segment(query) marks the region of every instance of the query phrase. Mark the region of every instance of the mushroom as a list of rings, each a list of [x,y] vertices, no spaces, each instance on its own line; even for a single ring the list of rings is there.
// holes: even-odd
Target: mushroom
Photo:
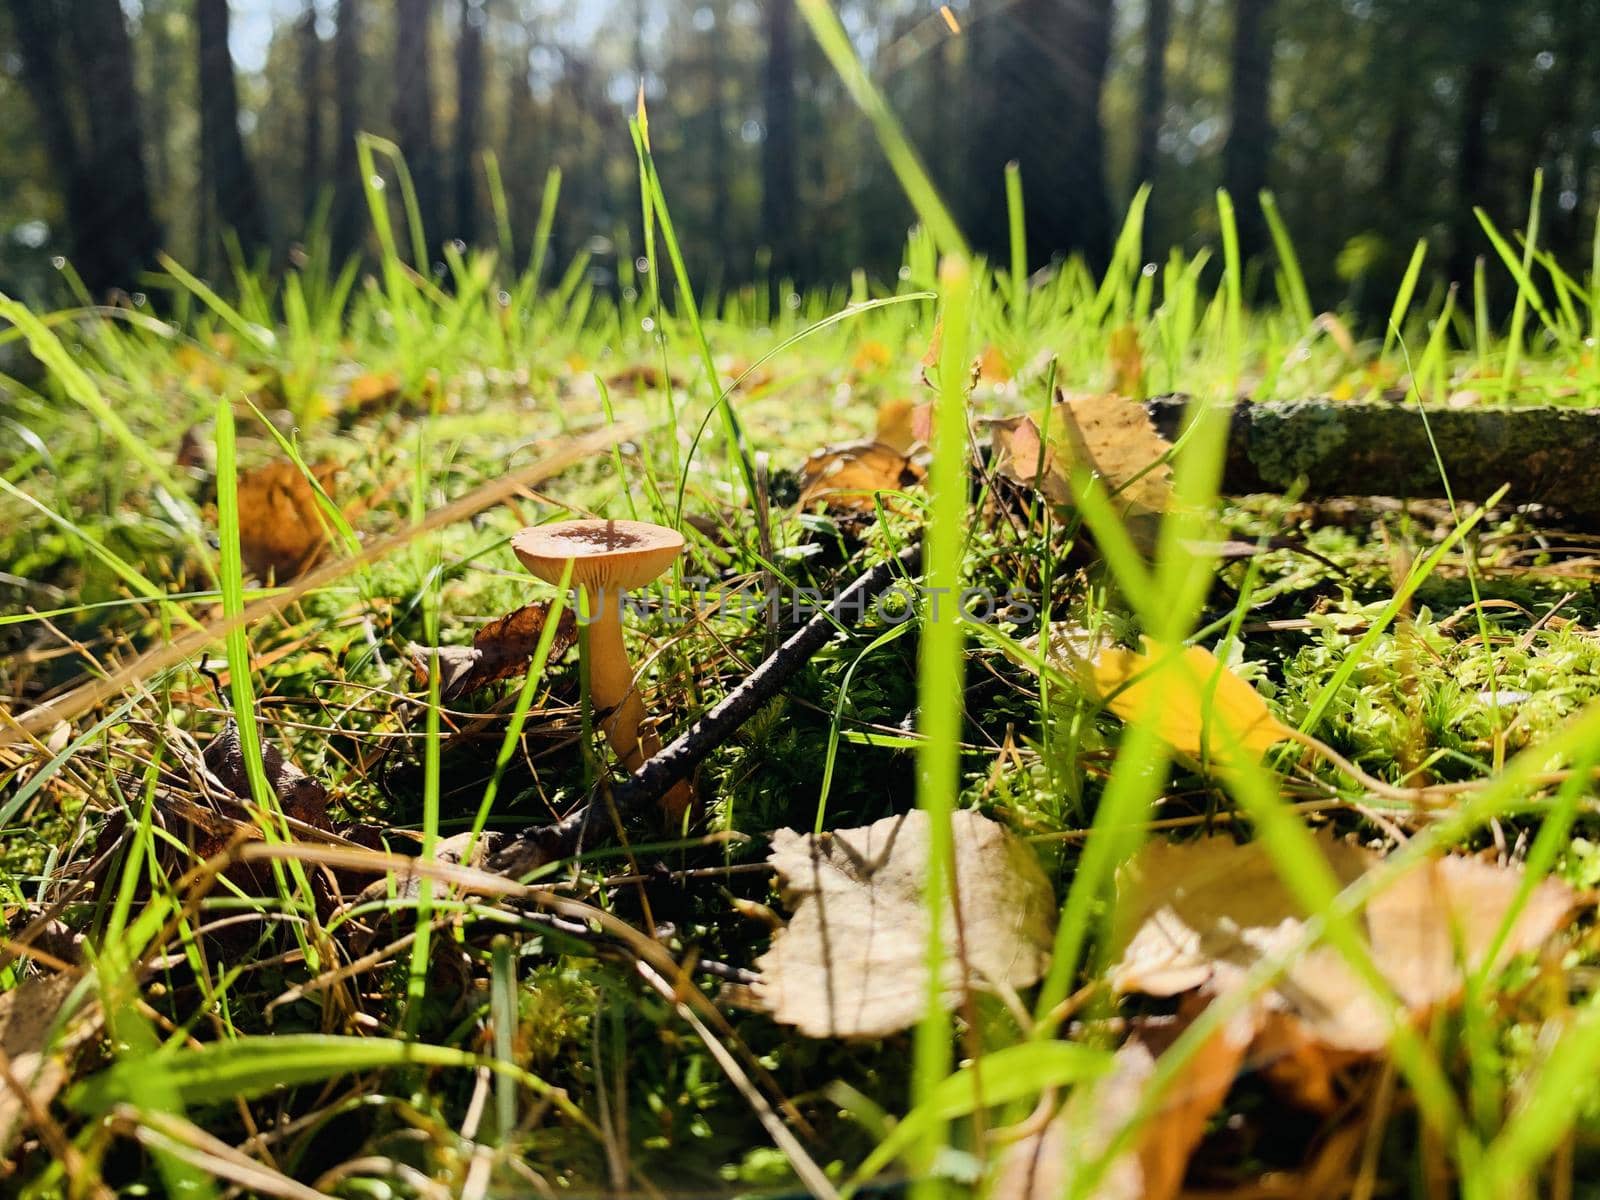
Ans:
[[[541,580],[558,584],[571,561],[573,584],[583,588],[589,608],[588,645],[590,702],[605,713],[600,724],[621,762],[631,773],[660,749],[659,739],[646,719],[622,636],[621,616],[625,591],[652,583],[674,563],[685,543],[677,531],[641,521],[581,519],[525,528],[512,538],[512,549],[528,571]],[[661,802],[671,818],[679,819],[693,796],[686,782],[677,784]]]

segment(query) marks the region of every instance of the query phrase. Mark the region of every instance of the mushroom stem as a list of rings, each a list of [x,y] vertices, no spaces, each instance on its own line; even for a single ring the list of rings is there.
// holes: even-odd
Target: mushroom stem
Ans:
[[[660,739],[653,724],[645,721],[645,711],[623,640],[621,620],[622,595],[620,591],[585,589],[593,620],[588,628],[590,663],[590,699],[597,710],[610,710],[600,724],[618,758],[631,774],[661,749]],[[693,788],[685,781],[679,781],[662,797],[662,806],[671,821],[678,822],[693,800]]]
[[[588,629],[590,698],[596,710],[609,710],[600,723],[613,749],[630,772],[638,769],[648,754],[640,749],[640,730],[644,717],[644,707],[633,677],[623,638],[621,621],[622,591],[586,589],[591,611]]]

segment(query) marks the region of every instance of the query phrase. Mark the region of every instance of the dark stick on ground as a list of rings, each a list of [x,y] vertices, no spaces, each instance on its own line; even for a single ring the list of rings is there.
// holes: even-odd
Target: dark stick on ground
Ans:
[[[620,812],[642,811],[654,805],[676,782],[689,777],[697,765],[778,694],[787,682],[842,628],[861,615],[867,605],[905,574],[915,574],[920,567],[921,547],[919,543],[860,575],[827,607],[802,624],[737,687],[626,780],[612,784],[612,797]],[[512,874],[567,856],[582,844],[592,820],[599,820],[606,810],[603,804],[592,802],[555,825],[526,831],[494,855],[492,868]]]
[[[737,687],[691,725],[689,729],[645,763],[631,778],[613,786],[613,795],[621,810],[636,810],[656,802],[675,783],[688,777],[695,767],[781,691],[783,687],[838,631],[861,614],[865,606],[905,573],[915,573],[921,561],[920,543],[864,573],[842,591],[828,608],[815,614],[796,630]]]
[[[1571,407],[1428,408],[1425,420],[1415,403],[1310,401],[1238,403],[1232,409],[1221,489],[1230,495],[1282,492],[1304,480],[1303,497],[1386,496],[1408,499],[1432,499],[1446,496],[1433,448],[1436,443],[1456,500],[1479,503],[1507,484],[1506,504],[1542,503],[1586,525],[1600,524],[1600,473],[1593,468],[1600,442],[1600,411]],[[1170,439],[1177,436],[1189,401],[1185,396],[1162,396],[1146,402],[1157,429]]]

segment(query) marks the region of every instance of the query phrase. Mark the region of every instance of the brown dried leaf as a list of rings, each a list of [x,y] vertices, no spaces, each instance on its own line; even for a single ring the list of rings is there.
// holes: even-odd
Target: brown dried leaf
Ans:
[[[794,916],[756,965],[762,975],[756,990],[773,1018],[813,1037],[882,1037],[908,1027],[922,1016],[927,994],[925,955],[928,936],[923,896],[929,852],[929,819],[918,810],[862,827],[817,836],[781,830],[774,835],[770,859]],[[1052,890],[1032,850],[994,821],[965,810],[952,816],[964,951],[973,976],[1023,988],[1038,980],[1046,965],[1056,913]],[[962,983],[958,932],[953,910],[948,909],[940,925],[945,937],[944,984],[947,1003],[954,1003]]]
[[[875,493],[902,491],[921,482],[925,473],[909,456],[891,447],[874,441],[852,443],[826,448],[810,456],[801,467],[801,508],[808,508],[819,502],[836,511],[872,513],[876,511]]]
[[[346,390],[344,401],[345,406],[352,414],[361,415],[367,414],[392,403],[400,397],[402,383],[399,375],[392,371],[364,372],[351,379]]]
[[[263,580],[272,575],[280,582],[298,575],[314,563],[326,546],[327,538],[314,489],[292,462],[275,462],[244,472],[237,477],[241,551],[245,567]],[[311,467],[318,484],[329,495],[338,469],[330,463]]]
[[[262,766],[267,783],[271,787],[285,814],[294,819],[325,830],[333,828],[326,818],[328,796],[325,786],[287,759],[274,743],[261,737]],[[220,784],[240,800],[251,801],[252,794],[237,725],[230,716],[221,732],[206,745],[201,756],[205,767]]]
[[[29,1124],[31,1109],[46,1109],[69,1074],[68,1063],[74,1051],[98,1031],[101,1021],[100,1005],[91,1000],[72,1013],[63,1014],[63,1007],[77,982],[73,976],[61,974],[31,978],[0,996],[0,1046],[11,1080],[0,1079],[0,1156],[8,1150],[16,1136]],[[12,1081],[27,1091],[26,1099],[15,1090]]]
[[[874,440],[879,444],[907,456],[922,439],[917,434],[917,417],[919,408],[923,407],[907,397],[893,397],[880,403],[878,408]]]
[[[1255,963],[1296,943],[1304,933],[1304,914],[1282,883],[1260,843],[1237,845],[1223,836],[1182,843],[1150,842],[1124,870],[1118,890],[1130,933],[1109,976],[1115,990],[1167,996],[1198,988],[1218,994],[1237,986]],[[1361,920],[1376,964],[1415,1017],[1457,999],[1463,980],[1458,944],[1469,967],[1478,967],[1521,885],[1521,870],[1473,859],[1449,857],[1411,868],[1369,902]],[[1295,958],[1263,1003],[1300,1021],[1317,1044],[1333,1051],[1376,1054],[1388,1044],[1385,1012],[1336,950],[1321,944]],[[1539,945],[1555,931],[1577,902],[1573,891],[1557,880],[1540,881],[1514,924],[1497,962]],[[1341,885],[1353,882],[1380,861],[1370,853],[1326,836],[1319,839],[1323,854]]]
[[[1172,448],[1155,429],[1142,405],[1116,394],[1062,395],[1051,411],[1044,439],[1032,416],[1025,415],[991,423],[997,468],[1001,474],[1038,489],[1055,506],[1070,507],[1074,502],[1071,482],[1074,471],[1082,470],[1100,478],[1140,548],[1152,548],[1155,525],[1172,503],[1171,469],[1163,460]]]
[[[431,649],[417,645],[410,647],[413,668],[419,681],[425,683],[428,677],[428,655],[437,654],[439,661],[441,699],[449,701],[523,673],[532,659],[549,613],[549,603],[537,602],[517,609],[485,625],[476,632],[471,646],[450,646]],[[557,660],[577,643],[577,628],[572,609],[564,608],[550,648],[550,661]]]
[[[1176,1028],[1134,1036],[1115,1053],[1113,1070],[1090,1088],[1075,1094],[1047,1127],[1015,1144],[1002,1160],[990,1200],[1051,1200],[1067,1194],[1072,1169],[1092,1164],[1143,1103],[1160,1054],[1199,1010],[1191,1008]],[[1211,1117],[1224,1100],[1250,1045],[1253,1024],[1246,1016],[1215,1031],[1169,1084],[1161,1109],[1139,1127],[1131,1148],[1110,1162],[1090,1194],[1096,1200],[1162,1200],[1179,1195],[1190,1158],[1203,1137]]]

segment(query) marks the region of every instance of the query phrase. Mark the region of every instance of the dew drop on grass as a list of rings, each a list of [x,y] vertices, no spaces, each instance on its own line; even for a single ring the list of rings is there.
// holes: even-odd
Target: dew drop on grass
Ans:
[[[650,263],[648,258],[641,256],[636,258],[634,265],[637,272],[641,274],[648,274],[650,270]]]
[[[622,293],[624,300],[631,302],[638,298],[638,291],[631,286],[624,288]]]
[[[59,270],[63,270],[66,265],[66,260],[63,256],[57,255],[51,257],[51,264],[54,269]]]
[[[503,308],[509,307],[512,298],[509,292],[505,290],[501,290],[497,292],[497,302]]]
[[[1148,278],[1154,278],[1158,270],[1156,262],[1147,262],[1142,269],[1142,274]]]
[[[467,244],[462,240],[458,238],[451,240],[450,245],[458,254],[464,254],[467,249]]]
[[[381,176],[377,174],[373,174],[369,179],[369,186],[375,191],[382,191],[386,187],[385,182]]]
[[[641,327],[644,332],[649,333],[654,331],[655,325],[653,318],[647,316],[641,320]]]

